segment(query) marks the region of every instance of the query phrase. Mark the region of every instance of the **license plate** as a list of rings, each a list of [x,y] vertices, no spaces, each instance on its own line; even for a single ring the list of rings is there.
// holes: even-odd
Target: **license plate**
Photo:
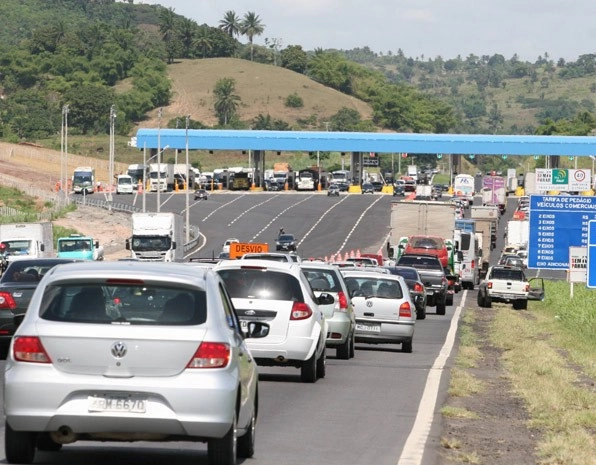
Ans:
[[[364,332],[380,332],[381,328],[380,324],[364,323],[356,323],[356,330]]]
[[[240,320],[241,330],[246,331],[248,330],[248,321],[246,320]]]
[[[137,398],[128,396],[107,396],[103,397],[93,396],[88,396],[88,411],[93,412],[117,412],[140,413],[146,413],[146,399]]]

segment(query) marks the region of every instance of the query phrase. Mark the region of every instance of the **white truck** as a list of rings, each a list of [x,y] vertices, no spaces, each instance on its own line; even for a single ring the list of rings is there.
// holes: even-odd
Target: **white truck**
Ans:
[[[95,169],[91,167],[88,166],[84,167],[78,167],[74,169],[72,184],[74,193],[83,194],[91,194],[95,192],[96,184],[95,173]]]
[[[511,220],[507,222],[506,237],[506,245],[514,247],[519,250],[520,249],[527,249],[529,240],[529,220]]]
[[[416,181],[414,182],[418,183],[418,169],[416,165],[408,165],[407,168],[407,173],[406,171],[407,176],[411,177]]]
[[[506,193],[505,179],[500,176],[491,176],[493,175],[483,177],[482,198],[484,206],[497,206],[501,214],[504,214],[506,209],[506,199],[507,191]]]
[[[477,296],[477,305],[484,308],[490,308],[493,302],[511,303],[516,310],[523,310],[527,309],[527,300],[543,300],[545,296],[543,278],[537,278],[527,279],[523,270],[518,267],[499,265],[495,265],[489,269],[485,279],[480,283]],[[540,282],[540,286],[534,284]]]
[[[309,190],[311,191],[315,189],[315,185],[313,173],[310,171],[300,171],[296,183],[296,190]]]
[[[388,246],[388,252],[390,260],[397,260],[403,251],[407,242],[409,237],[415,235],[423,235],[438,236],[448,239],[452,239],[453,235],[455,218],[454,211],[451,205],[445,203],[429,201],[405,201],[395,201],[391,203],[390,236]]]
[[[21,259],[55,257],[54,249],[53,226],[51,222],[41,222],[39,223],[30,223],[0,224],[0,252],[4,256],[7,266],[12,262]]]
[[[127,169],[127,173],[132,179],[134,189],[137,189],[139,183],[147,182],[149,178],[149,167],[143,164],[130,164]],[[144,188],[147,186],[143,186],[143,190]]]
[[[485,276],[490,264],[490,256],[491,250],[495,248],[497,239],[498,229],[498,225],[500,214],[498,207],[494,206],[475,206],[471,208],[471,219],[475,220],[475,230],[477,235],[482,235],[479,241],[479,248],[481,255],[480,280]]]
[[[126,249],[131,251],[131,258],[146,261],[177,262],[183,260],[184,250],[184,241],[183,220],[182,216],[176,213],[166,212],[158,213],[132,213],[132,236],[126,240]]]
[[[149,190],[152,192],[157,192],[159,188],[161,192],[169,191],[167,189],[174,189],[175,181],[175,164],[165,163],[155,164],[150,164],[149,175],[150,181]]]

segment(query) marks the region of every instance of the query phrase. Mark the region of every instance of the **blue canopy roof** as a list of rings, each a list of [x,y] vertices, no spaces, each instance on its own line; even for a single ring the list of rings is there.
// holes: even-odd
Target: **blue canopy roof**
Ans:
[[[173,149],[186,149],[187,139],[189,150],[261,150],[284,151],[318,151],[397,153],[478,154],[503,155],[552,155],[583,156],[596,155],[596,137],[584,136],[548,136],[502,135],[438,134],[338,132],[273,131],[233,130],[199,130],[142,128],[137,131],[136,146],[141,149],[162,149],[166,147]]]

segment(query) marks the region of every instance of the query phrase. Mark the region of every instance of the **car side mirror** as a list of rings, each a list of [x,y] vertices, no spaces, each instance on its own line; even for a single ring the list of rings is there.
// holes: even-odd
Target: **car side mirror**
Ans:
[[[269,333],[270,328],[269,324],[262,322],[249,322],[246,327],[246,331],[244,333],[245,338],[262,338],[266,337]]]
[[[335,301],[334,297],[330,294],[325,292],[319,296],[317,300],[318,304],[323,305],[330,305],[334,303]]]

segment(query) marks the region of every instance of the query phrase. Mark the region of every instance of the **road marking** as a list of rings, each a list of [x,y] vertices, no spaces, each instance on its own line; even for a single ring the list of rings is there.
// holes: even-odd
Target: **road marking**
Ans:
[[[399,459],[396,465],[419,465],[421,464],[426,444],[431,428],[437,400],[441,378],[444,368],[453,348],[458,327],[460,313],[465,304],[467,294],[467,290],[463,292],[460,305],[456,309],[452,318],[450,328],[447,334],[446,340],[428,375],[423,394],[420,402],[418,412],[414,424],[405,444]]]

